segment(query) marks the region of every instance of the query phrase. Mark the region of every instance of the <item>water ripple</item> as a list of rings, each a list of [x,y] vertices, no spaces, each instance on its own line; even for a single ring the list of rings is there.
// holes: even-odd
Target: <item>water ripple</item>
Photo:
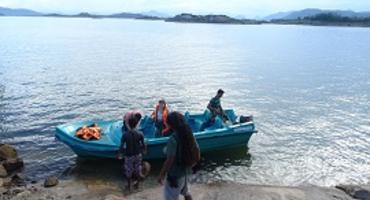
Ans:
[[[13,144],[18,148],[27,165],[26,172],[31,177],[40,178],[72,168],[79,173],[97,170],[109,177],[117,175],[119,166],[115,162],[93,169],[89,168],[90,164],[80,162],[69,148],[54,139],[55,126],[72,121],[91,119],[121,119],[124,112],[137,107],[147,114],[151,112],[157,100],[163,97],[168,101],[172,109],[184,111],[188,110],[202,112],[217,89],[222,88],[226,91],[223,106],[235,108],[241,115],[253,114],[259,133],[253,136],[249,144],[249,149],[239,149],[208,155],[202,160],[202,168],[193,179],[198,182],[206,182],[214,180],[231,180],[244,183],[298,185],[304,184],[333,185],[343,183],[363,184],[370,182],[370,145],[370,130],[369,57],[366,53],[370,51],[368,29],[336,29],[335,35],[330,28],[283,27],[279,26],[242,26],[174,25],[170,23],[139,22],[131,20],[94,20],[39,18],[0,18],[3,30],[0,35],[0,142]],[[355,56],[350,52],[357,52]]]

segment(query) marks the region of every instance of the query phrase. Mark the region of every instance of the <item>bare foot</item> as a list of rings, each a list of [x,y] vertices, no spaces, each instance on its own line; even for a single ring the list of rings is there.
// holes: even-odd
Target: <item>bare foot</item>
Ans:
[[[127,191],[131,192],[131,186],[130,185],[126,185],[125,188]]]
[[[136,182],[135,182],[133,186],[135,190],[138,190],[139,188],[139,181],[138,181]]]

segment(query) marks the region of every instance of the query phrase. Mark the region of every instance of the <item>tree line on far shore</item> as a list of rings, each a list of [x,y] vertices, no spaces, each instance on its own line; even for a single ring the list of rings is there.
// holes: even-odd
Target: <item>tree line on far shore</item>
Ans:
[[[304,16],[303,20],[317,21],[330,22],[340,22],[349,23],[353,22],[360,23],[370,22],[370,17],[354,17],[342,16],[338,14],[334,13],[321,13],[313,16],[305,17]],[[302,20],[302,18],[299,18],[299,20]]]

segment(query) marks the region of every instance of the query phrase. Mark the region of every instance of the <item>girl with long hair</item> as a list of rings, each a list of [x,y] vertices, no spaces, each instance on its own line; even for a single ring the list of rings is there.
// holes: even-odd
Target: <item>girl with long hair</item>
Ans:
[[[192,198],[188,186],[188,178],[192,171],[192,167],[200,160],[200,153],[198,145],[193,134],[192,130],[186,121],[184,115],[178,112],[171,112],[168,116],[166,122],[167,126],[173,131],[173,133],[168,141],[167,146],[167,158],[162,167],[158,180],[159,183],[163,185],[164,183],[164,200],[176,200],[179,198],[180,194],[184,196],[186,200],[191,200]]]

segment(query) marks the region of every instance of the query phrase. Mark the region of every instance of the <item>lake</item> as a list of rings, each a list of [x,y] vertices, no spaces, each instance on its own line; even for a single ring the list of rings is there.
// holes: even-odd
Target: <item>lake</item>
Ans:
[[[202,162],[202,168],[193,179],[197,182],[228,180],[244,183],[280,185],[302,185],[309,184],[330,186],[342,183],[355,184],[370,183],[370,28],[321,27],[285,25],[227,25],[171,23],[158,21],[115,19],[77,19],[37,17],[0,17],[0,142],[15,145],[26,163],[25,173],[31,178],[39,179],[52,174],[62,174],[69,170],[73,174],[95,174],[96,165],[104,176],[120,176],[120,163],[111,161],[109,165],[98,161],[82,161],[66,146],[54,138],[56,126],[64,123],[89,119],[120,119],[127,110],[138,108],[148,115],[159,98],[165,98],[173,110],[203,112],[210,98],[222,87],[226,92],[222,101],[224,108],[233,108],[240,114],[252,114],[259,132],[252,136],[247,149],[239,149],[207,155]]]

